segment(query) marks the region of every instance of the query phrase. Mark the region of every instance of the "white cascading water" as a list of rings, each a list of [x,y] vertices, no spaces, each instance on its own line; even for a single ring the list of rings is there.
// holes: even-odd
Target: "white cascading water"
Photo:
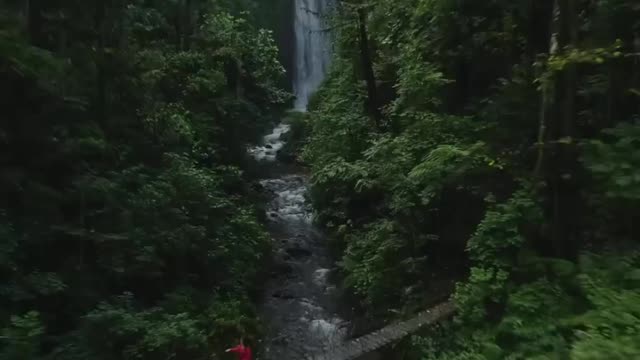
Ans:
[[[293,89],[296,97],[295,104],[295,110],[306,111],[310,96],[319,87],[327,72],[331,61],[331,41],[327,16],[334,0],[294,0],[294,6],[295,56],[295,67],[293,77]]]

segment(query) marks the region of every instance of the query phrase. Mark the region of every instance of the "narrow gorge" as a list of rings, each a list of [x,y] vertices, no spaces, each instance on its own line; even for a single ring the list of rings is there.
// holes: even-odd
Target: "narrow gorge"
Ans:
[[[334,265],[321,232],[312,224],[312,207],[305,197],[309,179],[303,169],[280,166],[277,153],[285,146],[283,137],[290,129],[289,125],[281,123],[265,136],[261,145],[249,150],[256,160],[270,166],[269,177],[259,182],[272,198],[268,208],[269,229],[274,240],[275,253],[273,275],[265,286],[265,297],[261,313],[266,326],[262,347],[264,360],[292,360],[299,359],[308,354],[321,352],[335,347],[344,341],[348,323],[338,316],[340,300],[336,287],[328,280]],[[293,16],[295,41],[292,75],[293,82],[292,87],[296,97],[294,107],[296,111],[306,111],[310,96],[319,87],[327,72],[331,58],[331,45],[326,17],[332,5],[332,0],[294,0]]]

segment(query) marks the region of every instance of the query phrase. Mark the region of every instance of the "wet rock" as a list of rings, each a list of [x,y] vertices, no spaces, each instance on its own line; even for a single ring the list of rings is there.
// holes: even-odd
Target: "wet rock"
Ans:
[[[366,354],[356,359],[359,360],[382,360],[383,358],[381,353],[379,352],[373,352]]]
[[[285,163],[289,164],[293,164],[297,162],[297,156],[289,151],[284,150],[280,150],[277,155],[277,159]]]
[[[317,270],[316,270],[313,275],[313,279],[317,286],[326,286],[327,282],[328,274],[329,276],[330,270],[328,269],[322,268]]]
[[[289,343],[289,339],[287,337],[283,336],[280,336],[272,340],[274,344],[275,343],[278,344],[285,345]]]
[[[312,255],[311,251],[308,250],[303,248],[298,247],[294,247],[292,248],[287,248],[286,251],[291,257],[295,258],[308,257]]]
[[[277,277],[283,275],[289,275],[294,272],[293,271],[293,267],[289,264],[283,262],[277,264],[273,266],[273,269],[271,273],[272,277]]]
[[[290,300],[296,298],[291,293],[286,290],[278,290],[272,294],[272,297],[281,299]]]

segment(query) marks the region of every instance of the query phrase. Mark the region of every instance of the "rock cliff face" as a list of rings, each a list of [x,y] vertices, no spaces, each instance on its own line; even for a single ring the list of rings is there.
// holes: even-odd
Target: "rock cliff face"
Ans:
[[[323,80],[328,70],[331,58],[331,43],[329,27],[327,23],[327,17],[333,4],[333,0],[294,0],[294,23],[293,21],[295,40],[293,78],[293,91],[296,96],[295,105],[296,110],[306,110],[309,98]]]
[[[295,108],[299,110],[305,110],[310,96],[318,87],[324,78],[329,68],[331,57],[331,33],[327,21],[331,10],[334,6],[334,0],[266,0],[261,2],[255,14],[260,26],[272,30],[280,51],[280,60],[287,72],[285,82],[282,86],[296,94]]]
[[[295,54],[294,8],[294,0],[264,0],[259,2],[259,7],[256,12],[255,15],[261,27],[269,29],[273,31],[275,39],[280,50],[279,60],[285,68],[287,72],[286,77],[282,86],[288,90],[292,91],[295,62],[294,60]]]

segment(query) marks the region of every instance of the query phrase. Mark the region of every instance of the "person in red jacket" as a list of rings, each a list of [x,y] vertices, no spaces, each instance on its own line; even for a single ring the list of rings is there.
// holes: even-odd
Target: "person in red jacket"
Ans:
[[[250,347],[249,346],[245,346],[242,337],[240,340],[240,344],[232,348],[225,350],[225,352],[230,352],[238,354],[238,359],[241,360],[252,360],[252,352]]]

